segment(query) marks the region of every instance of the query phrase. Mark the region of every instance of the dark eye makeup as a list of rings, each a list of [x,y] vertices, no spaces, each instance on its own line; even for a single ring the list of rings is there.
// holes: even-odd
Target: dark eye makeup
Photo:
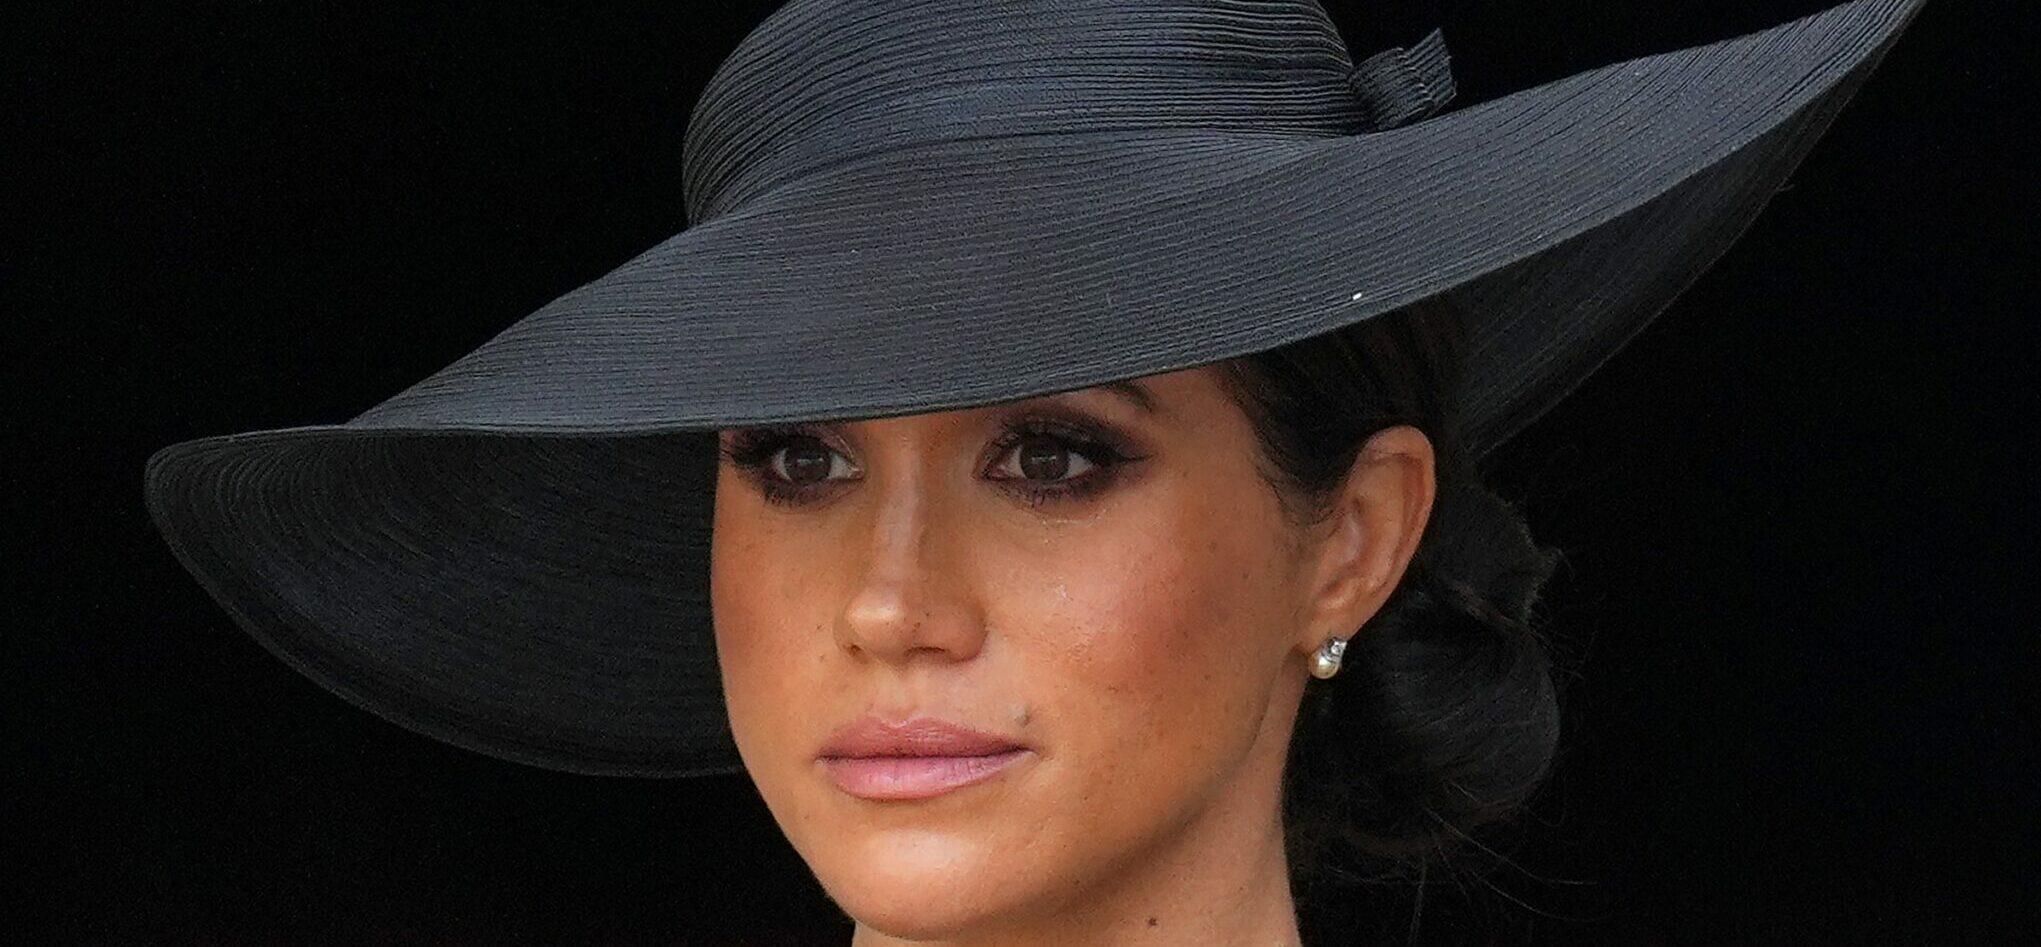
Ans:
[[[1115,479],[1124,465],[1143,459],[1125,437],[1077,412],[1035,412],[1007,420],[986,450],[987,467],[996,471],[1016,448],[1043,447],[1083,458],[1093,466],[1079,475],[1050,478],[988,474],[987,478],[1032,508],[1048,505],[1078,503],[1095,496]],[[842,452],[837,449],[828,424],[794,423],[732,429],[719,452],[742,471],[770,504],[797,507],[820,499],[847,479],[826,479]],[[805,482],[788,479],[780,473],[775,458],[785,451],[805,450],[822,464],[822,478]],[[1058,465],[1062,470],[1077,466],[1074,460]]]

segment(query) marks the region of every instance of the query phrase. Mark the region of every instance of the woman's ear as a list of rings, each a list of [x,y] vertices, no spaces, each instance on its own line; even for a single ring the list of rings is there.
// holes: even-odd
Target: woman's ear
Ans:
[[[1316,651],[1328,636],[1349,637],[1378,612],[1401,579],[1417,549],[1436,494],[1435,454],[1430,439],[1414,426],[1400,425],[1377,431],[1358,452],[1325,523],[1320,528],[1311,556],[1311,578],[1298,645],[1307,653]]]

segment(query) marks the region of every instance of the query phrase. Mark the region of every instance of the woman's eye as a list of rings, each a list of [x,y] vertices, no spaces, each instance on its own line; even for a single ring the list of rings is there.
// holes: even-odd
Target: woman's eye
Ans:
[[[1094,435],[1063,433],[1063,428],[1030,423],[1009,436],[991,479],[1002,481],[1005,488],[1034,508],[1054,503],[1078,503],[1099,495],[1116,477],[1120,468],[1143,457],[1128,453],[1113,442]]]
[[[1054,482],[1082,477],[1098,465],[1082,452],[1073,449],[1074,445],[1062,438],[1048,435],[1028,435],[1020,439],[1003,457],[1003,462],[996,469],[1012,478],[1040,482]]]
[[[831,476],[840,471],[848,472],[851,468],[842,456],[821,442],[810,439],[795,439],[787,442],[767,457],[773,475],[780,479],[798,485],[807,485],[840,478]]]
[[[847,460],[816,435],[776,429],[746,429],[734,433],[720,448],[721,453],[750,478],[769,502],[784,505],[796,505],[819,493],[827,481],[846,478],[837,476],[838,472],[854,470]]]

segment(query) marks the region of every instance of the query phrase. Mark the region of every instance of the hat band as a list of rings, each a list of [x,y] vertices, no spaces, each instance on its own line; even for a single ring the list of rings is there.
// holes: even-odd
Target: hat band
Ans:
[[[1367,131],[1387,130],[1433,114],[1450,101],[1457,91],[1450,67],[1450,60],[1440,30],[1435,29],[1409,48],[1392,48],[1371,56],[1359,63],[1347,80],[1366,109]]]

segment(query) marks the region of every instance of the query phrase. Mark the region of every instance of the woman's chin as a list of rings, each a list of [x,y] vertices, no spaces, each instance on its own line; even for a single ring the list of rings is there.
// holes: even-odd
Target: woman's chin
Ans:
[[[909,939],[938,939],[956,935],[1011,907],[1021,887],[1015,864],[1000,861],[1002,852],[978,839],[925,830],[892,829],[871,831],[833,848],[830,866],[811,865],[833,902],[858,922],[893,936]]]
[[[868,903],[838,901],[838,906],[861,926],[900,940],[942,942],[964,939],[972,931],[981,927],[985,913],[974,905],[953,899],[939,889],[925,889],[910,898],[875,899]]]

